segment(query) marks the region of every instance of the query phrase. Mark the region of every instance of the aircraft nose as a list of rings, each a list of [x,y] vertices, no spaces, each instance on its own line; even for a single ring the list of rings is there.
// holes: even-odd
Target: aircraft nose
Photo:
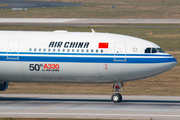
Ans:
[[[169,69],[170,69],[177,65],[177,61],[172,55],[172,57],[167,66],[165,66]]]

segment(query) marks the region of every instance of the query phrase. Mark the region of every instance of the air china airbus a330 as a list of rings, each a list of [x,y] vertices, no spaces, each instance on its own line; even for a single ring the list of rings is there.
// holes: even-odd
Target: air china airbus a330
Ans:
[[[39,82],[62,83],[90,83],[94,84],[99,83],[99,84],[106,83],[114,83],[114,93],[111,98],[113,102],[119,102],[123,99],[120,93],[125,82],[137,80],[157,75],[164,72],[169,70],[174,67],[177,63],[176,59],[170,55],[164,52],[157,44],[141,39],[133,37],[122,35],[105,33],[85,32],[77,32],[59,31],[49,32],[27,31],[0,31],[0,67],[0,91],[6,90],[9,82]]]

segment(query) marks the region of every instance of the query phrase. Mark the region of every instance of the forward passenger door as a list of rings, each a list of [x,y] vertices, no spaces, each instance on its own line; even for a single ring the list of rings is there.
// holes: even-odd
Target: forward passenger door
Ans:
[[[123,41],[116,41],[114,44],[114,62],[126,62],[126,43]]]
[[[20,41],[18,40],[9,40],[8,44],[7,55],[7,59],[12,59],[19,60],[19,47]]]

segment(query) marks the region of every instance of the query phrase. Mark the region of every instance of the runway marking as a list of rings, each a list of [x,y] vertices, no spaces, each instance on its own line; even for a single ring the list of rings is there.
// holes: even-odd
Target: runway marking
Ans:
[[[162,117],[180,117],[180,115],[161,115],[147,114],[95,114],[91,113],[93,114],[89,113],[6,113],[0,112],[0,115],[73,115],[78,116],[87,115],[92,116],[90,115],[95,116],[103,116],[101,115],[106,116],[113,116],[111,115],[118,116],[141,116],[141,117],[145,116],[149,116],[154,117],[152,116],[160,117],[164,116]]]

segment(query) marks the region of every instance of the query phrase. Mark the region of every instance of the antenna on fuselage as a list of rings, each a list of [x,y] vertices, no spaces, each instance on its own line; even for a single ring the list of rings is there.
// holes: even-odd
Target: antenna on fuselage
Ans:
[[[94,32],[93,27],[92,29],[91,27],[92,33],[95,33],[95,30]]]

